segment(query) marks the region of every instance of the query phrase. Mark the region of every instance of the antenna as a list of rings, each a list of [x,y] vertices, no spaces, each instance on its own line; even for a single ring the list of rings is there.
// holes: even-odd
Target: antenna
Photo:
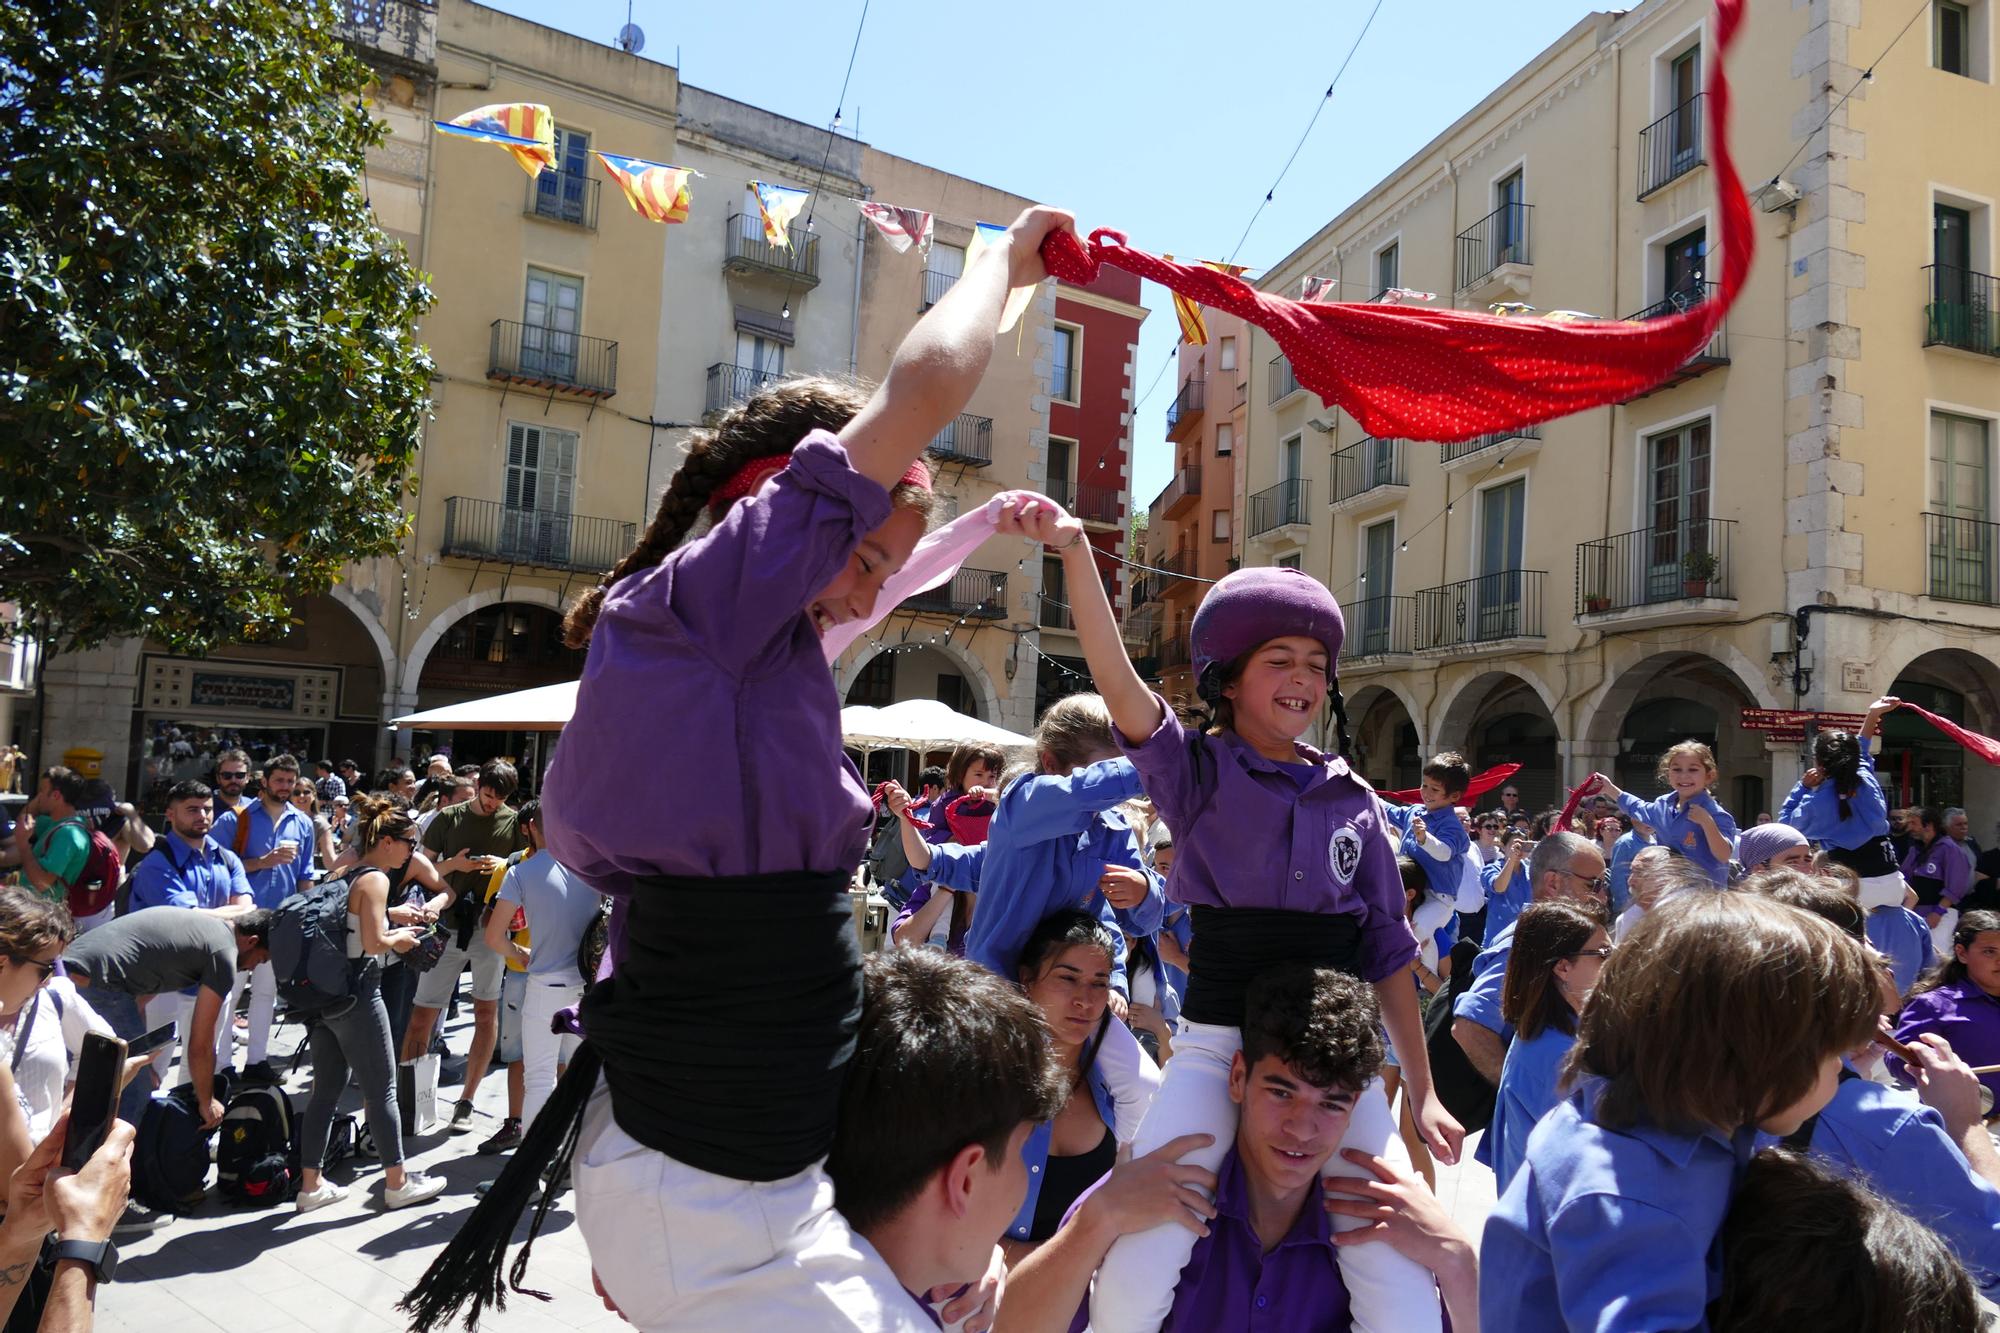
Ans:
[[[618,46],[627,53],[639,54],[644,48],[645,36],[642,30],[632,21],[632,2],[628,0],[627,22],[619,30],[616,40]]]

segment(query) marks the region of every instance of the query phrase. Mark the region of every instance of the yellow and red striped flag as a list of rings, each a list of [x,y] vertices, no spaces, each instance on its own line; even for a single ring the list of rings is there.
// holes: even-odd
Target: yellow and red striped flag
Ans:
[[[1180,325],[1183,342],[1195,345],[1206,345],[1208,338],[1204,319],[1199,304],[1177,292],[1171,292],[1172,304]],[[1232,277],[1239,277],[1248,267],[1214,261],[1200,261],[1202,266]],[[1172,255],[1162,256],[1171,263]]]
[[[633,210],[649,220],[666,224],[681,223],[688,217],[691,200],[689,180],[695,174],[692,170],[653,162],[645,159],[605,153],[598,151],[597,155],[613,179],[620,187]]]
[[[503,145],[531,177],[556,167],[553,117],[549,107],[539,104],[515,103],[483,106],[447,121],[433,121],[438,132]]]
[[[774,185],[754,180],[751,184],[762,220],[766,242],[774,247],[790,249],[791,245],[789,226],[810,197],[810,191]]]

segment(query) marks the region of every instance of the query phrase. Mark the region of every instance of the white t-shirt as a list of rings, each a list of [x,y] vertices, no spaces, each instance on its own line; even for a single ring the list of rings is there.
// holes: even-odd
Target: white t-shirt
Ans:
[[[1634,902],[1618,916],[1614,924],[1613,939],[1615,943],[1622,943],[1644,914],[1646,910]]]
[[[29,1124],[31,1141],[39,1143],[48,1133],[58,1115],[86,1032],[95,1031],[107,1036],[116,1036],[109,1024],[93,1011],[67,977],[55,977],[29,1001],[29,1007],[15,1023],[0,1028],[0,1057],[13,1067],[17,1094]],[[28,1024],[26,1047],[17,1066],[14,1062],[20,1023]]]

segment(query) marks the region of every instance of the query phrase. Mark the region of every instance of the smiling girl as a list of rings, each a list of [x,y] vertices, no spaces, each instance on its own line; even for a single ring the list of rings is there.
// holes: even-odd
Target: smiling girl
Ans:
[[[1951,940],[1953,953],[1915,985],[1896,1025],[1896,1038],[1907,1044],[1928,1033],[1943,1037],[1963,1060],[1976,1067],[2000,1063],[2000,912],[1971,911],[1959,918]],[[2000,1098],[2000,1075],[1981,1075],[1982,1082]],[[1901,1077],[1901,1061],[1892,1056],[1887,1063]]]
[[[1038,510],[1022,517],[1030,533],[1062,552],[1079,638],[1117,731],[1160,815],[1176,833],[1174,897],[1192,906],[1194,942],[1182,1030],[1133,1151],[1139,1157],[1186,1133],[1210,1134],[1215,1143],[1183,1159],[1213,1171],[1227,1151],[1238,1112],[1230,1096],[1230,1069],[1241,1047],[1245,989],[1254,978],[1281,962],[1339,969],[1373,983],[1385,1028],[1404,1060],[1403,1075],[1418,1127],[1435,1155],[1455,1163],[1463,1132],[1433,1093],[1416,995],[1406,971],[1418,948],[1406,921],[1403,889],[1381,802],[1339,755],[1325,755],[1300,741],[1331,703],[1343,750],[1347,723],[1331,674],[1345,633],[1340,608],[1325,587],[1296,569],[1257,568],[1230,574],[1211,588],[1190,629],[1198,692],[1213,712],[1207,730],[1188,729],[1140,678],[1125,652],[1089,548],[1074,518]],[[1103,1333],[1158,1329],[1195,1238],[1169,1223],[1119,1240],[1106,1258],[1093,1294],[1092,1325]],[[1441,1327],[1437,1288],[1429,1271],[1383,1246],[1342,1248],[1341,1268],[1357,1330],[1421,1330]],[[1360,1095],[1342,1144],[1376,1156],[1388,1156],[1397,1133],[1378,1077]],[[1362,1173],[1337,1152],[1327,1162],[1328,1172]]]
[[[1696,862],[1719,888],[1726,887],[1738,829],[1734,820],[1709,792],[1720,776],[1710,746],[1688,739],[1669,748],[1660,760],[1657,777],[1672,790],[1650,803],[1621,790],[1606,774],[1595,774],[1597,790],[1616,799],[1625,815],[1654,829],[1657,843]]]

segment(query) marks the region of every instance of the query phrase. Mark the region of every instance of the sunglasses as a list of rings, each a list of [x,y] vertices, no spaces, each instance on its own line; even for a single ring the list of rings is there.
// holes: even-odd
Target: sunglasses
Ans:
[[[248,775],[246,771],[228,771],[217,773],[218,780],[246,780]]]
[[[1601,893],[1608,893],[1611,882],[1608,874],[1593,878],[1583,876],[1565,868],[1560,873],[1582,881]]]
[[[1607,944],[1598,948],[1584,950],[1568,955],[1573,958],[1595,957],[1601,960],[1608,960],[1612,953],[1614,946]]]
[[[60,966],[59,960],[45,961],[10,953],[5,956],[17,966],[35,968],[38,973],[38,985],[48,982]]]

